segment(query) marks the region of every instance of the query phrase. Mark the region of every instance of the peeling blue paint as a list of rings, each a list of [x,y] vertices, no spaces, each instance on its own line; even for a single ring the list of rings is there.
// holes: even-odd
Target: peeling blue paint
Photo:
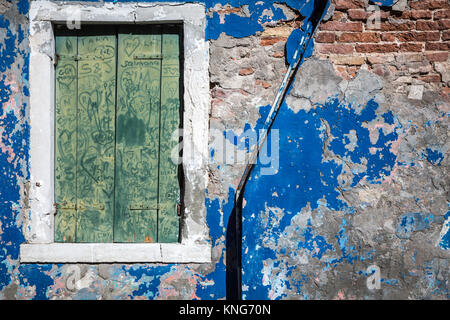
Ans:
[[[430,162],[436,165],[440,165],[444,158],[444,156],[440,151],[431,149],[430,148],[426,148],[426,159]]]
[[[239,16],[235,14],[230,14],[225,17],[225,23],[221,23],[219,15],[216,13],[214,13],[212,18],[208,19],[207,39],[217,39],[222,32],[226,33],[227,35],[239,38],[247,37],[263,30],[262,26],[256,21],[250,18]],[[232,26],[231,29],[228,25]]]
[[[18,48],[25,40],[23,27],[13,24],[3,14],[0,18],[0,28],[2,37],[0,39],[0,103],[3,107],[0,119],[1,136],[0,169],[3,178],[0,188],[0,291],[11,282],[10,275],[19,256],[19,245],[25,240],[16,223],[20,208],[21,189],[20,185],[23,180],[28,178],[29,174],[27,166],[28,160],[29,126],[24,119],[27,103],[19,104],[21,91],[16,93],[18,83],[26,83],[28,77],[27,54]],[[9,75],[16,61],[22,57],[26,64],[17,67],[22,76],[14,78]],[[17,3],[19,13],[26,14],[28,9],[28,2],[21,1]]]
[[[286,55],[288,64],[292,64],[295,53],[300,44],[302,40],[306,36],[305,32],[301,29],[295,29],[291,34],[288,39],[286,43]],[[309,42],[307,47],[305,50],[304,54],[304,58],[308,58],[309,57],[313,54],[314,48],[314,41],[310,41],[312,42]]]
[[[262,31],[265,23],[278,21],[286,18],[281,8],[277,8],[274,4],[285,4],[298,11],[305,17],[311,14],[313,6],[313,0],[267,0],[263,1],[243,0],[231,0],[227,1],[215,0],[193,0],[184,2],[193,2],[205,4],[207,9],[211,9],[218,5],[229,5],[232,7],[238,7],[247,6],[249,15],[240,15],[233,13],[226,14],[221,18],[217,12],[212,13],[208,18],[206,31],[207,39],[217,39],[222,32],[233,37],[240,38],[250,36]],[[105,2],[131,2],[134,0],[123,0],[119,1],[109,0],[105,0]],[[144,2],[158,2],[155,0],[144,0]],[[169,0],[168,2],[180,2],[176,0]]]
[[[445,221],[441,234],[441,238],[439,244],[440,248],[445,250],[449,250],[450,248],[450,211],[448,211],[444,217],[445,217]]]
[[[334,138],[331,142],[331,150],[336,154],[343,157],[348,158],[354,163],[360,164],[364,161],[367,167],[367,171],[356,174],[353,180],[352,186],[355,186],[360,180],[364,178],[371,182],[375,183],[383,176],[388,176],[394,165],[397,157],[387,147],[397,140],[398,136],[395,131],[385,135],[382,129],[378,129],[379,137],[375,144],[371,143],[369,130],[363,126],[363,122],[371,122],[377,118],[376,111],[379,106],[374,100],[370,100],[365,107],[360,115],[356,113],[353,109],[341,104],[339,104],[336,99],[334,104],[326,106],[334,110],[321,109],[320,115],[330,124],[331,132]],[[358,146],[353,151],[346,149],[346,145],[349,141],[344,136],[353,130],[357,133]],[[383,118],[387,117],[389,125],[393,123],[390,112],[382,115]],[[377,150],[373,155],[370,151],[371,147]]]
[[[139,283],[139,287],[130,294],[130,298],[137,296],[145,296],[150,298],[154,298],[154,293],[158,292],[158,288],[160,284],[160,276],[170,271],[171,266],[161,266],[157,267],[141,265],[131,266],[132,267],[124,266],[123,270],[132,277],[134,281]]]
[[[413,232],[422,231],[429,228],[434,219],[434,215],[432,214],[425,215],[421,213],[407,213],[402,216],[399,224],[397,228],[396,233],[397,237],[403,239],[409,239]]]
[[[18,10],[20,14],[27,14],[29,9],[29,0],[19,0],[17,6]]]
[[[0,121],[0,126],[5,130],[3,134],[8,138],[14,154],[13,159],[8,159],[8,154],[0,153],[0,167],[5,177],[0,187],[0,194],[3,200],[0,204],[0,213],[2,248],[0,252],[0,290],[10,284],[10,275],[19,255],[19,245],[24,242],[23,235],[15,223],[15,219],[11,215],[13,203],[18,208],[17,204],[20,200],[19,181],[27,179],[29,175],[28,168],[19,168],[23,164],[28,164],[29,129],[27,121],[22,121],[12,112],[7,112]],[[226,1],[232,6],[238,6],[247,5],[250,16],[246,17],[235,14],[227,14],[222,22],[217,13],[213,13],[208,19],[207,30],[208,38],[216,38],[223,32],[234,37],[242,37],[252,35],[263,30],[262,25],[269,22],[281,20],[286,18],[282,10],[273,4],[287,2],[295,9],[303,9],[305,1],[267,1],[259,4],[252,1]],[[13,90],[7,82],[6,75],[10,67],[16,63],[22,70],[21,89],[24,97],[29,97],[28,80],[28,52],[23,52],[18,49],[20,43],[26,40],[26,25],[13,25],[1,15],[0,25],[6,36],[0,42],[0,100],[2,104],[8,102],[13,94]],[[124,266],[122,269],[130,278],[139,283],[138,287],[130,293],[130,297],[142,296],[150,298],[158,298],[157,292],[161,290],[161,279],[166,275],[176,271],[181,267],[176,265],[166,266]],[[18,267],[21,275],[21,286],[35,287],[36,294],[33,299],[47,299],[47,288],[53,283],[53,279],[49,275],[50,265],[26,265]],[[204,278],[199,277],[196,289],[202,298],[223,298],[225,294],[225,270],[223,255],[215,267],[215,271]],[[228,202],[219,215],[214,206],[214,201],[208,211],[207,217],[213,243],[220,246],[223,240],[229,213],[231,210]],[[17,6],[19,14],[27,15],[29,8],[29,1],[21,0],[13,4]],[[89,299],[97,297],[90,290],[84,289],[78,292],[76,296],[80,299]],[[211,8],[224,1],[211,1],[186,1],[205,3],[207,8]],[[20,111],[23,116],[27,107],[26,98]],[[15,123],[21,123],[20,130],[15,129]],[[11,163],[16,160],[20,160],[17,167]],[[19,59],[23,57],[24,65],[20,65]],[[111,2],[130,2],[130,0]],[[222,215],[222,220],[215,220]],[[179,2],[173,0],[166,2]],[[214,289],[210,284],[215,284]]]
[[[24,286],[30,287],[34,287],[35,291],[35,296],[32,298],[35,300],[44,300],[48,298],[46,294],[49,286],[53,284],[53,280],[50,276],[45,273],[51,269],[52,265],[23,265],[19,267],[20,274],[21,272],[20,284]]]
[[[246,258],[247,265],[270,258],[275,259],[273,251],[264,247],[264,242],[276,243],[286,236],[283,231],[292,221],[293,216],[309,205],[310,210],[317,209],[323,198],[326,207],[332,210],[343,210],[347,205],[339,199],[339,185],[338,177],[342,172],[342,166],[334,161],[325,161],[323,151],[326,136],[322,134],[324,120],[328,123],[333,137],[330,143],[330,150],[341,157],[345,157],[355,163],[362,163],[362,159],[366,160],[367,170],[354,175],[352,186],[356,185],[362,178],[375,183],[382,177],[389,175],[397,158],[387,147],[399,137],[395,132],[385,135],[380,129],[378,141],[374,144],[370,141],[369,131],[364,124],[376,120],[385,119],[388,124],[393,124],[393,115],[388,112],[377,116],[378,104],[371,99],[359,115],[350,106],[335,99],[326,104],[308,112],[301,110],[296,114],[285,105],[281,108],[273,129],[280,129],[280,172],[274,176],[259,176],[258,164],[246,188],[245,198],[249,200],[243,212],[245,219],[243,228],[247,247],[252,254]],[[298,245],[310,252],[312,257],[320,260],[325,252],[329,250],[339,253],[339,257],[323,262],[325,268],[334,267],[343,262],[352,264],[359,259],[356,248],[350,245],[346,233],[346,220],[343,218],[341,228],[336,235],[337,242],[333,245],[311,227],[307,227],[301,233],[303,237],[298,240]],[[260,222],[268,207],[281,209],[285,214],[267,231],[268,225]],[[256,268],[245,272],[244,283],[248,286],[263,282],[260,271]],[[352,130],[356,131],[358,139],[357,147],[352,151],[345,149],[345,136]],[[269,289],[262,286],[259,290],[264,290],[265,294],[247,293],[248,299],[256,299],[267,293]],[[381,149],[372,155],[368,150],[373,147]],[[268,220],[277,219],[270,209]]]
[[[415,163],[400,162],[392,148],[404,130],[393,111],[384,111],[375,100],[371,100],[358,111],[346,101],[334,98],[323,105],[316,105],[309,111],[301,110],[295,113],[285,102],[272,129],[278,129],[280,134],[280,166],[277,176],[261,175],[262,164],[257,165],[246,188],[243,226],[244,232],[243,278],[245,299],[280,299],[288,297],[287,291],[294,291],[303,299],[317,298],[308,294],[305,287],[314,275],[303,273],[301,263],[315,263],[324,271],[330,271],[344,265],[356,268],[359,263],[376,262],[379,252],[356,246],[351,240],[351,218],[358,212],[342,198],[342,192],[353,188],[361,182],[380,185],[386,177],[392,174],[396,165],[414,168]],[[52,299],[49,289],[58,281],[64,282],[63,265],[19,265],[19,244],[24,242],[20,215],[22,209],[23,185],[29,178],[29,141],[30,131],[27,116],[29,90],[28,79],[27,25],[0,15],[0,28],[3,32],[0,41],[0,103],[9,107],[2,110],[0,124],[6,151],[0,152],[0,167],[3,177],[0,187],[0,293],[14,281],[19,285],[18,298],[25,298],[20,291],[30,290],[32,299]],[[225,236],[229,217],[233,207],[234,190],[231,186],[226,199],[218,199],[209,194],[205,204],[207,209],[207,220],[216,261],[210,266],[195,267],[180,265],[117,265],[112,281],[119,286],[130,285],[130,290],[123,293],[125,298],[139,298],[158,299],[177,294],[194,299],[220,299],[225,297]],[[294,1],[207,0],[190,2],[205,3],[209,13],[206,33],[209,40],[217,39],[221,33],[238,38],[254,35],[263,30],[265,24],[285,20],[285,14],[276,4],[285,3],[305,16],[311,15],[313,0]],[[394,227],[397,237],[403,240],[410,239],[414,231],[428,232],[437,216],[425,213],[405,213]],[[448,286],[437,278],[438,262],[429,261],[417,268],[422,268],[429,286],[435,294],[448,295]],[[422,154],[422,158],[437,166],[443,166],[446,154],[440,147],[430,145]],[[450,213],[447,212],[437,249],[448,250],[450,235]],[[223,16],[213,8],[218,4],[229,4],[233,7],[246,6],[248,14],[229,13]],[[225,136],[242,151],[250,147],[242,143],[244,136],[227,129]],[[92,286],[78,291],[72,298],[81,299],[98,299],[99,295]],[[259,106],[260,118],[254,127],[247,125],[244,129],[259,131],[271,106]],[[325,215],[333,215],[336,228],[326,234],[319,225]],[[287,55],[288,60],[302,35],[301,31],[295,31],[287,42]],[[29,0],[20,0],[11,3],[21,15],[27,15],[29,8]],[[343,163],[359,167],[350,174],[351,181],[339,180],[344,171]],[[399,286],[399,279],[382,278],[382,283],[392,287]],[[176,293],[172,282],[185,281],[186,285]],[[374,2],[386,6],[394,5],[392,0]],[[430,119],[425,125],[430,128],[439,122]],[[417,250],[411,258],[415,265],[418,260]],[[135,0],[106,0],[106,2],[130,2]],[[313,53],[312,43],[307,49],[307,57]],[[383,128],[370,127],[369,124],[382,124]],[[214,157],[215,149],[210,149],[210,158]],[[12,74],[19,75],[17,79],[8,78]],[[364,271],[359,271],[358,276],[367,276]],[[444,111],[439,117],[449,116]]]

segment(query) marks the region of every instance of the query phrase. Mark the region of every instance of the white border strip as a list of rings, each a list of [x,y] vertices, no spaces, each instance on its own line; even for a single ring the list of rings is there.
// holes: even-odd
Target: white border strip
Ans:
[[[146,263],[150,262],[155,263],[211,263],[211,247],[207,245],[157,244],[159,243],[143,244],[127,244],[105,243],[91,244],[57,243],[51,244],[22,244],[20,247],[20,262],[23,263]]]

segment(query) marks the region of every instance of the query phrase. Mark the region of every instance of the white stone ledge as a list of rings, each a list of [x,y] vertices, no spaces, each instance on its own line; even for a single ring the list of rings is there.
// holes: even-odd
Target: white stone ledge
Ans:
[[[104,244],[60,243],[51,243],[49,244],[22,244],[20,247],[20,262],[23,263],[184,263],[211,263],[211,245],[159,244],[128,244],[108,243]]]

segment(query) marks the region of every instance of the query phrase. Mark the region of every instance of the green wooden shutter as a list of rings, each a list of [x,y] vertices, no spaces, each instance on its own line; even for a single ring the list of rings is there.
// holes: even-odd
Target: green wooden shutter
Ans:
[[[179,36],[176,32],[161,32],[161,27],[152,27],[152,33],[139,34],[122,31],[116,36],[105,35],[56,37],[56,49],[59,59],[56,69],[55,196],[58,210],[55,220],[55,242],[177,242],[179,230],[177,206],[180,201],[178,178],[178,165],[171,160],[172,152],[178,142],[172,140],[172,134],[180,126],[180,83]]]
[[[77,54],[77,37],[71,36],[56,38],[56,52],[59,57],[57,66],[55,72],[56,83],[55,90],[56,94],[55,109],[56,118],[55,125],[55,197],[57,213],[55,217],[55,241],[60,242],[76,242],[76,197],[77,155],[76,150],[77,136],[77,78],[78,72],[75,57]]]
[[[161,126],[159,179],[159,205],[160,207],[158,219],[158,242],[177,242],[179,233],[179,220],[177,212],[177,206],[180,201],[179,187],[178,182],[178,164],[173,161],[172,157],[172,151],[178,146],[178,140],[172,138],[173,132],[179,128],[180,124],[180,94],[179,90],[180,82],[179,41],[179,35],[176,33],[163,33],[162,50],[163,59],[162,66],[161,91]]]
[[[143,34],[135,35],[123,33],[118,34],[118,88],[116,166],[116,202],[114,242],[157,242],[157,212],[158,172],[160,77],[161,60],[157,59],[161,53],[161,34]]]
[[[77,151],[78,158],[77,165],[77,242],[113,242],[114,190],[114,169],[115,161],[114,157],[115,141],[115,96],[116,74],[116,36],[103,36],[79,36],[78,41],[78,53],[79,57],[78,68],[78,118]]]
[[[56,70],[56,88],[55,195],[57,206],[57,214],[55,218],[55,241],[70,242],[113,242],[114,170],[115,104],[116,43],[115,36],[69,36],[71,37],[56,37],[56,52],[59,58]]]

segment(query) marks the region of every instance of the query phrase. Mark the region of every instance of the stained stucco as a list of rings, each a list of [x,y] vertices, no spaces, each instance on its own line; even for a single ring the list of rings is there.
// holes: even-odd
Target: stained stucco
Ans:
[[[422,100],[412,100],[394,91],[387,80],[363,69],[352,80],[345,80],[336,74],[329,61],[314,56],[304,61],[274,125],[279,130],[280,144],[277,175],[262,175],[260,170],[268,165],[257,164],[246,187],[243,215],[243,294],[246,299],[323,299],[425,298],[449,299],[449,280],[448,141],[448,100],[436,92],[425,91]],[[213,260],[212,264],[71,264],[19,264],[19,245],[25,241],[23,227],[29,211],[29,142],[30,138],[28,68],[29,51],[28,36],[28,1],[0,1],[0,101],[2,105],[0,120],[0,166],[2,173],[0,188],[0,299],[219,299],[225,297],[225,253],[227,224],[233,205],[234,192],[244,166],[220,163],[218,146],[211,137],[206,206]],[[263,34],[289,33],[296,25],[295,18],[311,14],[311,1],[288,1],[206,1],[208,23],[206,32],[210,47],[210,81],[211,93],[210,128],[224,135],[230,131],[238,138],[245,129],[258,130],[285,72],[284,41],[262,46],[261,41]],[[368,289],[366,282],[373,264],[381,269],[381,290]],[[228,140],[228,145],[236,150],[242,149],[237,140]]]

